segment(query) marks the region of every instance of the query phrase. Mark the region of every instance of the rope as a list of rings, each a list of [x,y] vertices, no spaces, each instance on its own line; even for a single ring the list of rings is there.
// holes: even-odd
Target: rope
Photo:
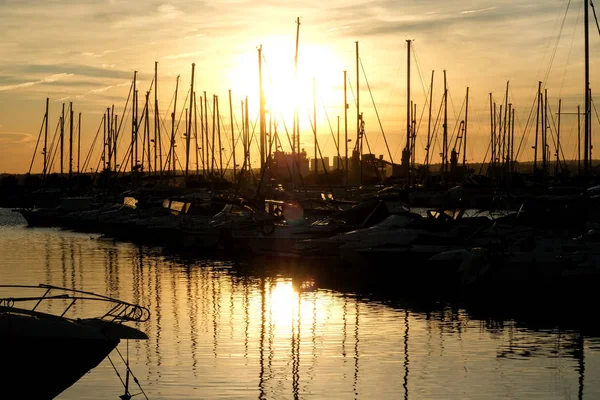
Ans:
[[[369,92],[373,105],[377,118],[384,140],[388,154],[390,158],[390,161],[393,165],[393,160],[389,146],[387,140],[379,115],[377,107],[375,103],[371,89],[369,84],[368,81],[364,67],[360,58],[359,60],[365,81],[367,85]],[[411,116],[407,116],[408,119]]]
[[[33,154],[33,155],[29,169],[28,174],[32,173],[31,172],[37,151],[41,136],[43,130],[44,124],[45,123],[47,124],[48,115],[46,113],[41,124],[40,130],[36,144]]]
[[[598,32],[600,36],[600,26],[597,17],[594,5],[592,0],[590,0],[590,2],[593,12],[594,17],[598,31]]]

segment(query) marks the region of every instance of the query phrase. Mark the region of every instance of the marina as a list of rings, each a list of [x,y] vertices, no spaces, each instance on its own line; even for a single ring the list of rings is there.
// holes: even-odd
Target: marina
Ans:
[[[592,399],[600,397],[600,327],[595,319],[600,283],[600,164],[595,153],[600,119],[595,102],[600,26],[592,0],[541,2],[457,2],[433,6],[418,1],[349,3],[278,5],[245,2],[145,4],[88,4],[75,7],[56,1],[51,5],[26,1],[7,4],[0,20],[10,26],[0,47],[10,55],[0,65],[0,326],[3,360],[0,379],[4,391],[41,399],[289,399],[434,399]],[[59,21],[70,21],[70,34],[55,38]],[[22,32],[26,17],[37,30]]]
[[[569,321],[563,317],[578,313],[576,308],[544,316],[539,312],[523,314],[457,307],[447,303],[422,303],[402,299],[402,281],[393,296],[373,292],[362,295],[355,286],[317,280],[275,267],[242,267],[225,260],[180,257],[153,248],[55,228],[28,228],[17,213],[1,209],[0,248],[3,256],[2,275],[5,284],[46,283],[84,289],[147,306],[151,316],[146,322],[134,324],[150,338],[129,344],[130,367],[150,399],[231,398],[441,398],[596,398],[600,390],[596,377],[599,366],[598,334],[592,314]],[[110,363],[106,360],[57,398],[62,399],[116,399],[124,390]],[[496,295],[508,299],[515,291],[510,286]]]

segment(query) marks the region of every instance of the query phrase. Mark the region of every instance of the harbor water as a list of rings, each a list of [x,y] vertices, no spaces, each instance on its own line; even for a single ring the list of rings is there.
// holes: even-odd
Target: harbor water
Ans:
[[[551,319],[536,324],[508,315],[500,318],[439,302],[420,306],[396,298],[358,293],[350,287],[341,291],[301,273],[275,268],[244,268],[225,259],[192,259],[163,253],[160,248],[141,247],[100,237],[53,228],[27,228],[20,214],[0,209],[0,283],[5,284],[36,285],[43,283],[93,292],[146,306],[152,314],[149,320],[136,326],[147,334],[150,340],[124,342],[101,364],[60,395],[58,399],[118,399],[123,392],[125,370],[118,354],[128,356],[131,369],[149,399],[498,399],[600,399],[600,335],[594,329],[582,328],[576,322],[566,326]],[[142,392],[132,380],[132,393]],[[594,321],[581,321],[587,328]],[[23,397],[27,399],[27,388],[23,388]]]

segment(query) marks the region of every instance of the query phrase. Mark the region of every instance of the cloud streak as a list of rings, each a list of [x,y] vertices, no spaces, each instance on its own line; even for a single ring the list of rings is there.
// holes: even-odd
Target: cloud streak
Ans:
[[[50,76],[43,78],[39,80],[26,82],[18,84],[3,86],[0,87],[0,91],[16,90],[17,89],[29,87],[40,84],[56,82],[57,81],[74,75],[71,73],[61,73],[59,74],[54,74]]]
[[[27,133],[15,132],[0,132],[0,143],[9,144],[17,144],[30,142],[34,139],[32,135]]]
[[[477,13],[494,10],[497,8],[495,7],[491,7],[482,9],[469,10],[461,11],[460,14],[472,14]]]

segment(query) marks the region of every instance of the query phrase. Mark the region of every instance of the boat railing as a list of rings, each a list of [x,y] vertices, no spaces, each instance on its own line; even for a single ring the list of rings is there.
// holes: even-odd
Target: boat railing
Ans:
[[[68,319],[74,319],[66,316],[70,309],[78,302],[103,302],[111,305],[108,310],[96,318],[118,323],[127,322],[144,322],[149,319],[150,313],[146,307],[90,292],[44,284],[35,286],[27,285],[0,285],[0,290],[24,290],[45,289],[45,292],[40,296],[0,297],[0,312],[14,311],[31,315],[46,316],[57,316]],[[67,304],[60,314],[55,315],[37,311],[41,304],[46,304],[57,300],[66,301]],[[26,303],[27,302],[36,302],[34,306],[30,309],[17,308],[18,304]]]

